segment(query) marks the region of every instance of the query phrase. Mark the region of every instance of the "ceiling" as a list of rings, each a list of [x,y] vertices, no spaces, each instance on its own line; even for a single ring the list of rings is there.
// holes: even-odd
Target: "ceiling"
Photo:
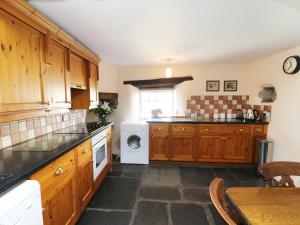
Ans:
[[[166,58],[172,58],[172,63],[179,64],[220,63],[239,63],[248,62],[300,44],[300,0],[295,0],[31,0],[30,3],[100,56],[104,62],[117,65],[150,65],[166,63]]]

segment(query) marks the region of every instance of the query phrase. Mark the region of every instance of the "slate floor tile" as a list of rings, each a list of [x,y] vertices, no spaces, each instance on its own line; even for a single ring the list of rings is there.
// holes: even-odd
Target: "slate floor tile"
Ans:
[[[215,177],[214,173],[213,173],[212,169],[208,168],[192,167],[180,167],[180,175],[182,183],[185,186],[190,186],[205,187],[209,187],[209,186],[211,182]]]
[[[191,201],[196,201],[204,203],[211,202],[211,200],[208,189],[190,188],[184,188],[183,192],[184,196],[184,199]]]
[[[220,178],[224,179],[224,183],[226,188],[231,187],[236,187],[240,186],[240,185],[239,181],[235,178],[230,170],[226,168],[215,168],[213,169],[217,177]]]
[[[100,187],[90,203],[89,207],[93,208],[110,209],[132,209],[136,199],[136,195],[140,184],[140,180],[133,178],[125,178],[111,177],[107,177]]]
[[[123,172],[121,171],[112,171],[108,173],[108,176],[119,177],[121,177]]]
[[[141,171],[145,170],[146,166],[147,167],[146,165],[132,164],[128,164],[114,163],[112,167],[112,170],[115,171]]]
[[[208,219],[206,214],[204,210],[200,205],[190,204],[183,204],[177,203],[171,205],[171,215],[173,223],[173,225],[209,225]]]
[[[175,187],[179,185],[180,184],[180,180],[179,171],[178,167],[172,166],[149,166],[147,170],[145,171],[145,175],[143,181],[143,185],[146,186],[164,186]]]
[[[214,221],[215,225],[227,225],[227,223],[222,219],[220,215],[217,211],[214,205],[212,204],[211,204],[208,206],[209,208]]]
[[[254,180],[250,181],[242,181],[240,182],[242,187],[265,187],[265,185],[263,181],[264,180]]]
[[[175,200],[180,200],[180,193],[178,189],[178,188],[160,187],[142,187],[138,196],[144,199],[164,200],[170,200],[168,201]]]
[[[259,179],[259,176],[256,175],[256,170],[252,168],[251,169],[239,168],[232,168],[231,170],[234,174],[240,181],[249,180],[254,180]]]
[[[86,210],[79,220],[77,224],[78,225],[129,225],[131,216],[131,212],[110,212],[96,211]]]
[[[133,225],[168,225],[167,203],[155,202],[146,201],[142,201],[138,203],[138,204],[136,217],[135,217]]]
[[[139,178],[143,176],[143,171],[124,171],[123,174],[124,177],[134,177]]]

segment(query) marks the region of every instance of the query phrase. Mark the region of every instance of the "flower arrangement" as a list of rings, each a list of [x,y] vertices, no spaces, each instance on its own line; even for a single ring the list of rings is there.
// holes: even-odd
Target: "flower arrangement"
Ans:
[[[107,123],[107,118],[117,107],[118,102],[113,100],[109,101],[100,101],[100,105],[96,108],[91,110],[95,115],[97,115],[101,123]]]

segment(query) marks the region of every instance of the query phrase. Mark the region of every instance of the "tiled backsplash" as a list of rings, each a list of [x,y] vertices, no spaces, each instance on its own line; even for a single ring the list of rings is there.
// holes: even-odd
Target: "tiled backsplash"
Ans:
[[[260,111],[266,111],[271,112],[271,106],[259,106],[257,105],[253,106],[249,105],[249,95],[206,95],[204,96],[191,96],[189,100],[187,100],[187,106],[186,113],[188,117],[192,117],[190,116],[197,111],[198,116],[205,118],[213,118],[213,114],[216,113],[220,114],[223,113],[228,114],[232,114],[232,118],[235,118],[238,109],[242,109],[244,112],[251,107]]]
[[[41,117],[24,120],[10,122],[8,123],[0,123],[0,149],[3,148],[8,147],[33,138],[52,132],[78,123],[85,122],[86,110],[74,110],[64,114],[58,114],[45,117]]]

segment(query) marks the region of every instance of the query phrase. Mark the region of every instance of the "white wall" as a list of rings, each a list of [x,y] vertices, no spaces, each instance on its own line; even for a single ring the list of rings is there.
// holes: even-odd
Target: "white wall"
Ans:
[[[279,160],[296,161],[300,161],[300,118],[299,114],[300,110],[300,74],[294,75],[288,75],[284,73],[282,68],[283,62],[288,56],[295,55],[299,55],[300,50],[300,46],[295,48],[285,51],[279,53],[257,61],[252,63],[249,65],[247,77],[248,77],[250,98],[255,103],[261,103],[257,95],[259,85],[266,83],[270,83],[275,86],[277,93],[277,100],[272,104],[272,120],[269,127],[269,138],[274,139],[274,149],[273,160],[275,161]],[[300,185],[299,181],[297,185]]]

